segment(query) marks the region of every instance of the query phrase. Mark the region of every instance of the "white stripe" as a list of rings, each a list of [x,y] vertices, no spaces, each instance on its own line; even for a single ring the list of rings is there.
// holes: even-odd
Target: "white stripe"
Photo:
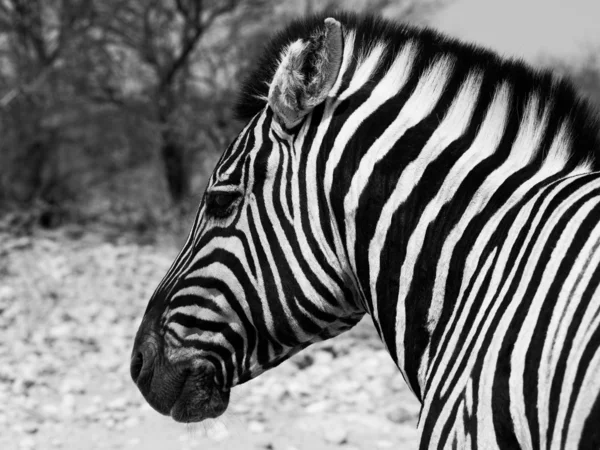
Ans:
[[[430,444],[430,448],[434,448],[439,447],[439,440],[443,434],[443,429],[447,422],[453,406],[459,397],[464,393],[465,385],[469,383],[469,379],[466,379],[464,384],[460,383],[461,389],[458,388],[453,391],[448,399],[447,403],[440,414],[433,429]],[[476,296],[479,292],[484,280],[490,269],[496,253],[495,249],[486,259],[481,271],[476,278],[471,296],[472,297]],[[421,411],[421,417],[427,417],[431,404],[426,398]],[[436,386],[432,384],[431,389],[433,393]],[[470,391],[472,391],[472,384]]]
[[[368,183],[376,163],[386,156],[393,146],[404,134],[408,129],[416,125],[429,115],[438,102],[443,92],[452,70],[452,60],[445,58],[435,61],[420,78],[414,92],[407,101],[397,117],[368,150],[361,160],[358,169],[352,179],[349,190],[344,199],[344,205],[346,232],[346,247],[350,264],[356,274],[355,242],[356,238],[356,216],[360,197]],[[404,353],[402,342],[397,353],[399,366],[407,380],[403,362]],[[398,308],[397,314],[401,314],[400,323],[404,317],[403,306]],[[397,335],[396,341],[398,345],[399,340]]]
[[[368,83],[376,71],[382,59],[385,49],[385,45],[381,42],[377,42],[366,55],[359,56],[355,72],[353,75],[348,87],[339,96],[338,101],[342,101],[346,99],[357,91],[367,83]]]
[[[592,417],[590,414],[600,392],[600,355],[600,349],[596,348],[594,355],[586,369],[585,375],[582,382],[578,396],[573,409],[573,414],[569,425],[566,443],[564,448],[579,448],[583,444],[589,444],[589,442],[582,442],[581,437],[586,420]],[[572,360],[567,362],[567,367],[572,367],[571,373],[575,373],[575,367],[580,367],[581,363],[581,353],[585,347],[582,342],[591,343],[591,333],[600,327],[600,315],[598,315],[593,322],[589,324],[588,333],[583,337],[581,346],[574,342],[573,348],[579,352]],[[584,317],[589,318],[593,317],[597,312],[599,307],[600,292],[600,288],[597,288],[592,297],[592,303],[588,309],[584,314]],[[565,381],[565,383],[571,382],[571,378]],[[577,364],[577,366],[570,365]]]
[[[325,310],[327,309],[321,297],[307,278],[305,272],[300,265],[296,255],[285,234],[277,213],[274,207],[274,177],[267,177],[263,188],[262,199],[267,212],[263,220],[268,221],[277,237],[277,242],[280,246],[284,254],[287,255],[286,262],[289,264],[291,272],[295,274],[296,280],[302,291],[298,296],[302,296],[303,300],[310,301],[320,309]],[[280,303],[286,314],[289,323],[293,331],[300,341],[305,341],[311,337],[301,327],[296,319],[289,306],[292,303],[293,299],[285,297],[282,289],[279,293]],[[268,171],[272,173],[276,171],[280,166],[280,161],[278,152],[272,152],[268,161]],[[270,261],[273,272],[277,271],[277,266],[275,260]],[[295,208],[296,217],[299,218],[300,212],[296,203]]]
[[[335,252],[321,227],[321,220],[328,220],[335,236],[336,227],[332,211],[329,211],[328,218],[321,218],[320,213],[318,193],[322,187],[322,179],[317,179],[317,161],[320,155],[324,137],[330,126],[335,108],[335,102],[329,100],[326,105],[322,120],[319,122],[315,136],[310,148],[305,148],[305,140],[308,127],[303,127],[294,145],[308,154],[306,160],[306,176],[302,182],[306,189],[308,215],[310,231],[318,243],[319,248],[326,260],[333,268],[336,273],[341,274],[347,265],[337,257]],[[300,158],[297,158],[293,166],[292,198],[299,198],[300,194],[299,166]],[[310,254],[309,258],[314,261],[314,256],[308,244],[300,222],[295,230],[301,240],[301,246],[307,250]],[[320,279],[326,279],[322,275],[317,274]],[[337,241],[342,242],[338,235]],[[300,205],[296,204],[298,210]],[[295,214],[301,213],[297,210]]]
[[[336,81],[332,87],[328,95],[331,98],[336,97],[339,89],[340,89],[343,78],[353,58],[354,47],[355,41],[356,32],[352,30],[348,32],[344,35],[344,50],[342,62]]]
[[[600,384],[597,370],[599,354],[598,348],[591,364],[584,369],[586,373],[569,423],[565,423],[569,403],[571,399],[577,371],[583,369],[581,359],[594,331],[600,326],[600,315],[596,315],[600,307],[600,298],[597,287],[595,293],[591,298],[586,310],[583,314],[577,327],[577,331],[572,341],[568,357],[566,361],[566,369],[560,391],[560,397],[554,432],[552,438],[551,449],[564,448],[560,446],[561,432],[568,427],[567,448],[576,448],[584,423],[585,418],[589,413],[600,390]],[[592,280],[594,273],[600,262],[600,250],[596,249],[590,260],[583,262],[579,268],[582,274],[582,279],[569,302],[573,304],[572,298],[580,299]],[[561,333],[562,341],[557,342],[564,352],[566,328],[572,325],[572,320],[563,320]],[[600,227],[596,226],[588,239],[595,245],[600,239]],[[585,209],[598,204],[600,199],[595,198],[586,204]],[[574,318],[572,309],[569,313],[570,319]],[[565,234],[572,232],[567,225]],[[598,183],[593,184],[598,188]],[[568,203],[572,204],[570,198]]]
[[[437,104],[443,92],[452,70],[452,61],[447,58],[442,58],[431,65],[428,69],[420,78],[414,92],[405,104],[396,118],[371,146],[363,156],[353,177],[348,191],[344,199],[344,205],[346,232],[346,247],[348,251],[351,267],[356,271],[355,247],[356,229],[356,215],[360,197],[372,176],[375,164],[386,156],[396,143],[408,129],[416,125],[426,118]],[[387,80],[383,79],[382,84]]]
[[[376,285],[380,270],[380,258],[391,223],[393,215],[400,205],[407,199],[427,168],[429,163],[445,150],[447,146],[462,135],[469,124],[476,102],[482,78],[476,74],[471,74],[464,83],[444,118],[415,160],[408,165],[401,175],[393,192],[384,206],[379,218],[374,236],[369,246],[370,290],[373,303],[373,320],[378,321],[378,305]],[[420,251],[414,245],[411,249],[410,240],[407,249],[407,259],[414,253]],[[401,275],[407,269],[402,268]]]
[[[509,88],[507,84],[503,84],[497,91],[479,131],[471,146],[459,159],[448,175],[435,200],[427,206],[438,204],[435,213],[436,217],[443,205],[454,198],[456,191],[462,182],[470,173],[472,168],[493,154],[497,149],[503,136],[508,118],[509,108]],[[473,196],[468,207],[464,212],[460,220],[454,227],[446,238],[437,264],[432,299],[428,315],[428,327],[430,331],[435,327],[443,306],[448,270],[453,251],[464,231],[473,218],[485,205],[494,192],[494,188],[502,182],[501,178],[506,176],[508,170],[502,166],[503,170],[497,170],[482,186]],[[523,160],[523,156],[517,155],[517,159]]]
[[[562,188],[567,187],[574,179],[569,179],[562,183],[561,187],[553,189],[552,193],[545,198],[540,208],[536,213],[532,226],[522,246],[510,272],[504,283],[500,285],[501,278],[507,264],[508,256],[512,248],[512,244],[530,216],[535,200],[550,188],[540,190],[521,210],[515,219],[507,235],[494,268],[494,272],[482,304],[478,306],[479,311],[476,317],[470,322],[468,336],[458,345],[459,333],[448,334],[447,329],[442,342],[448,339],[447,348],[453,349],[459,346],[460,350],[458,357],[452,351],[440,356],[439,367],[452,367],[450,373],[446,374],[444,370],[437,371],[431,383],[431,391],[436,392],[441,386],[440,395],[449,395],[448,405],[452,405],[455,400],[459,396],[471,374],[471,369],[479,355],[484,335],[475,335],[488,309],[490,309],[488,316],[483,325],[483,329],[487,329],[507,293],[521,261],[526,248],[539,224],[541,217],[547,206]],[[467,299],[458,302],[449,324],[453,323],[457,308],[460,304],[465,303],[464,309],[453,330],[460,330],[464,328],[468,314],[478,293],[474,289]],[[525,416],[524,411],[515,414],[515,404],[511,402],[511,415],[516,423]],[[526,443],[531,441],[528,434],[517,437],[524,447],[528,448]],[[456,382],[455,375],[465,356],[468,362],[462,364],[464,368]],[[422,413],[427,414],[430,406],[426,401]],[[438,424],[443,424],[447,417],[443,415],[438,418]],[[513,367],[512,374],[520,374],[523,370]],[[489,305],[497,292],[498,294],[493,305]],[[465,355],[468,346],[472,346],[469,355]],[[451,394],[446,394],[448,389],[452,390]],[[524,427],[523,432],[528,433],[528,429]],[[445,408],[444,412],[449,413],[449,408]],[[479,406],[483,403],[480,397]],[[519,294],[515,294],[514,298],[518,298]],[[491,402],[491,398],[485,401]]]
[[[269,132],[269,137],[271,138],[273,147],[272,152],[281,154],[281,161],[278,166],[273,169],[272,176],[279,172],[281,173],[280,185],[278,194],[285,219],[289,224],[293,224],[293,219],[292,212],[290,209],[290,205],[287,200],[286,192],[289,187],[289,183],[293,183],[293,179],[288,181],[288,168],[292,165],[290,160],[294,157],[290,153],[290,151],[293,147],[292,143],[288,141],[288,147],[278,141],[275,137],[272,128]],[[293,199],[297,197],[292,197]]]
[[[338,166],[342,155],[348,143],[362,122],[372,114],[380,106],[404,86],[411,72],[416,55],[417,49],[410,41],[402,50],[392,66],[393,70],[389,70],[381,81],[372,91],[368,99],[363,103],[347,118],[336,137],[334,145],[329,154],[325,169],[324,188],[328,203],[328,209],[333,214],[331,202],[332,196],[333,172]],[[346,260],[345,250],[338,233],[334,236],[338,258],[342,261]]]

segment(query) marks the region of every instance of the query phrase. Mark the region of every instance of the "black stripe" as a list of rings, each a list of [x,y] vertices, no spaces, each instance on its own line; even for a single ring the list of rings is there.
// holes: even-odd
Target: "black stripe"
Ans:
[[[597,394],[593,407],[585,421],[579,445],[579,450],[597,450],[600,446],[600,421],[600,395]],[[600,333],[596,332],[592,339],[589,341],[590,345],[594,345],[596,349],[600,348]]]

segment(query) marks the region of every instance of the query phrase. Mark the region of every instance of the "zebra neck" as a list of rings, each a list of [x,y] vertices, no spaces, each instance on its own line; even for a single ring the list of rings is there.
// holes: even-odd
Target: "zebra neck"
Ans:
[[[569,122],[566,116],[554,113],[551,101],[544,101],[533,91],[524,97],[513,95],[516,88],[508,82],[487,81],[478,71],[450,78],[448,61],[440,60],[411,85],[406,85],[407,96],[399,94],[397,100],[367,107],[378,100],[378,95],[354,96],[359,106],[350,105],[339,115],[345,124],[354,123],[353,134],[338,128],[334,146],[328,157],[328,163],[335,161],[335,170],[325,168],[326,190],[348,263],[380,335],[413,391],[420,399],[429,363],[437,348],[435,337],[448,321],[478,260],[473,251],[488,230],[494,230],[507,212],[531,190],[553,177],[589,171],[592,165],[584,159],[573,157]],[[327,170],[336,174],[328,184]]]

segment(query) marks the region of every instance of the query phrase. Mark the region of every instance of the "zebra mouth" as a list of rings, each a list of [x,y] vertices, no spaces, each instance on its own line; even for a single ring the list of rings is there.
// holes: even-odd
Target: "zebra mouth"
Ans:
[[[214,380],[211,372],[205,373],[192,373],[188,375],[184,382],[180,393],[170,411],[170,416],[177,422],[183,423],[198,422],[210,418],[215,418],[221,415],[226,409],[228,405],[230,391],[225,389],[220,388]]]
[[[132,377],[145,399],[155,410],[164,415],[170,415],[176,422],[198,422],[208,418],[216,418],[226,410],[229,400],[229,390],[222,387],[215,378],[216,370],[214,366],[206,361],[194,360],[169,361],[165,358],[160,356],[159,349],[154,340],[149,339],[134,347],[131,365],[131,371]]]

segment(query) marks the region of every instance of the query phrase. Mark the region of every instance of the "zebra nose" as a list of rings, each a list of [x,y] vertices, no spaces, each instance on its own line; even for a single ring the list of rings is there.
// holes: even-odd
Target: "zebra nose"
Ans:
[[[130,373],[132,378],[135,383],[137,383],[138,378],[142,370],[144,361],[143,354],[139,351],[134,355],[132,356],[130,368]]]
[[[130,365],[130,373],[133,380],[143,392],[149,385],[152,378],[157,351],[156,346],[151,343],[147,342],[141,345],[133,352]]]

